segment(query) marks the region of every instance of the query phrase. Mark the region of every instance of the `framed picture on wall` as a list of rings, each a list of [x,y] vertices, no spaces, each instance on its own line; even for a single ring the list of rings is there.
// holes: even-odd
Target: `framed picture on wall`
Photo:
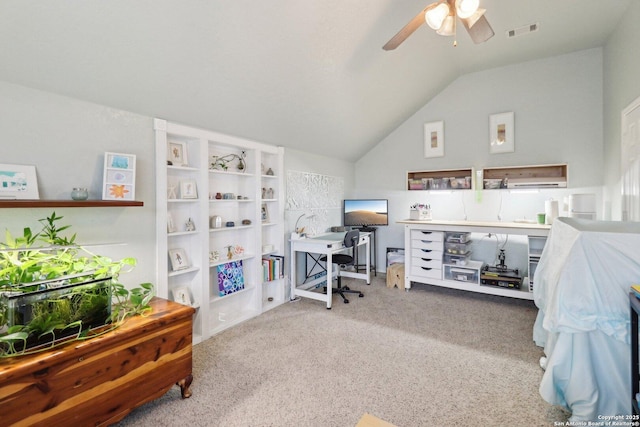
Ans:
[[[135,196],[135,184],[136,156],[132,154],[128,154],[105,152],[104,159],[103,182],[103,189],[102,200],[134,200]]]
[[[514,112],[505,112],[507,113],[492,114],[489,119],[490,133],[490,153],[493,154],[514,152],[515,148],[514,143]]]
[[[439,157],[444,157],[444,123],[442,120],[437,122],[425,123],[424,128],[424,158]]]
[[[39,199],[39,193],[37,183],[35,166],[16,165],[8,164],[0,164],[0,200],[5,199]]]
[[[263,223],[265,223],[269,222],[269,215],[268,208],[266,203],[263,203],[261,206],[261,219]]]

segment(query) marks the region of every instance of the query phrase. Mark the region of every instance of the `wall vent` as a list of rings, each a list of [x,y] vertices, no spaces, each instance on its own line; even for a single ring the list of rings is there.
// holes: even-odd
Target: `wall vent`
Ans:
[[[538,31],[539,27],[539,23],[535,23],[523,26],[510,30],[506,31],[506,34],[507,38],[511,38]]]

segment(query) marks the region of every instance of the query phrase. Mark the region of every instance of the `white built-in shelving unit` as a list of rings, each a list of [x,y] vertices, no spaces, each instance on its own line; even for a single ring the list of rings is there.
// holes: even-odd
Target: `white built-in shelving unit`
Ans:
[[[284,254],[284,175],[283,148],[215,132],[194,128],[157,119],[153,122],[156,136],[157,219],[158,295],[172,300],[176,291],[187,291],[197,311],[194,320],[194,342],[198,342],[285,302],[286,276],[269,281],[263,281],[263,257]],[[242,261],[244,288],[223,296],[219,295],[217,272],[218,267],[231,261]],[[176,250],[186,255],[188,267],[174,271],[169,253]],[[168,163],[176,154],[169,152],[169,147],[178,147],[185,161]],[[225,158],[224,166],[211,167],[216,158]],[[211,217],[221,217],[219,228]]]

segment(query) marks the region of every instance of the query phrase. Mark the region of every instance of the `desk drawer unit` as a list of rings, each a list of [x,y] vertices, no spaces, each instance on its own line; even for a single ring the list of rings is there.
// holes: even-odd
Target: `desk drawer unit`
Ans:
[[[421,230],[413,229],[411,232],[411,240],[420,240],[435,241],[442,242],[444,239],[444,232],[438,231]]]
[[[410,272],[412,276],[428,279],[442,279],[442,267],[444,232],[421,230],[411,230],[411,263]]]
[[[437,252],[433,251],[431,256],[416,257],[412,257],[412,265],[427,268],[433,269],[437,269],[442,270],[442,252]]]
[[[434,250],[441,251],[443,247],[443,242],[441,241],[428,240],[424,239],[420,240],[416,239],[412,239],[411,244],[412,250],[414,251],[418,249],[422,249],[427,251],[430,250]]]
[[[423,278],[428,279],[437,279],[442,280],[442,272],[441,268],[424,267],[417,265],[411,265],[411,275],[414,276]]]

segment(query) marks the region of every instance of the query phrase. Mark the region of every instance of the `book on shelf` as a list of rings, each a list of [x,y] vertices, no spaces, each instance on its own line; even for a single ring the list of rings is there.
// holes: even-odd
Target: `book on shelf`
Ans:
[[[631,290],[637,298],[640,298],[640,284],[635,284],[630,286]]]
[[[267,256],[263,256],[262,260],[263,272],[263,282],[273,281],[284,277],[284,256],[274,255],[269,255]]]
[[[216,269],[219,294],[221,296],[229,295],[240,290],[244,289],[244,281],[243,266],[242,259],[238,261],[232,261],[218,265]]]

